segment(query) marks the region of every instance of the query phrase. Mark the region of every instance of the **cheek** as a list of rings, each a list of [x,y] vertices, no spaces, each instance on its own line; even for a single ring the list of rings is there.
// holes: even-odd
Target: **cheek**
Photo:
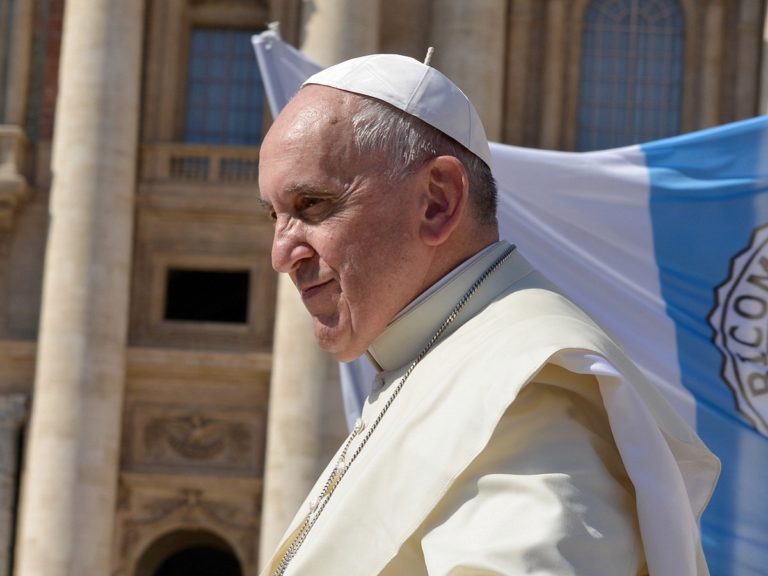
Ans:
[[[368,310],[377,306],[377,301],[382,298],[382,289],[387,290],[392,270],[391,264],[382,260],[380,247],[374,237],[369,238],[355,238],[355,242],[346,243],[338,253],[340,258],[335,264],[341,288],[340,298],[344,305],[349,309],[349,313],[354,316],[362,314],[367,315]]]
[[[408,302],[400,301],[406,296],[402,293],[414,275],[412,253],[412,247],[407,238],[395,235],[395,231],[390,229],[382,235],[371,236],[369,243],[357,245],[349,254],[349,267],[346,271],[345,286],[346,294],[351,304],[367,311],[397,311]]]
[[[351,276],[367,276],[370,260],[375,259],[386,234],[386,229],[377,222],[372,222],[367,225],[359,224],[345,227],[326,237],[327,261],[330,266],[336,269],[339,274]]]
[[[317,250],[325,264],[335,271],[341,285],[342,297],[352,307],[366,309],[380,302],[396,307],[397,288],[409,280],[401,277],[405,271],[411,270],[413,251],[417,240],[404,217],[394,217],[360,218],[328,231],[322,238],[318,238]]]

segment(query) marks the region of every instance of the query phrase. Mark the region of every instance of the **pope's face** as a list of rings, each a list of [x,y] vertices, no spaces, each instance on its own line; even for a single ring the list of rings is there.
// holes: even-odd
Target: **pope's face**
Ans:
[[[327,87],[309,86],[301,91],[281,114],[265,138],[260,155],[260,193],[275,222],[271,264],[277,271],[289,274],[314,322],[315,335],[321,347],[340,360],[350,360],[362,354],[395,315],[425,287],[426,271],[425,251],[418,238],[419,214],[418,175],[392,186],[382,175],[385,160],[381,157],[359,157],[352,143],[350,118],[356,109],[357,97]]]

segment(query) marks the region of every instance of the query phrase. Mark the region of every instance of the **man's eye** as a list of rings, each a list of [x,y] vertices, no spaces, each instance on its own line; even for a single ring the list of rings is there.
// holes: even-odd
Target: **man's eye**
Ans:
[[[268,214],[270,219],[272,222],[276,222],[277,220],[277,214],[275,210],[270,210]]]
[[[301,218],[309,220],[314,220],[321,219],[326,213],[329,208],[329,205],[325,198],[319,197],[311,197],[309,196],[298,199],[296,206],[296,214]]]
[[[306,197],[301,199],[299,203],[299,209],[304,210],[311,208],[317,205],[321,202],[321,198]]]

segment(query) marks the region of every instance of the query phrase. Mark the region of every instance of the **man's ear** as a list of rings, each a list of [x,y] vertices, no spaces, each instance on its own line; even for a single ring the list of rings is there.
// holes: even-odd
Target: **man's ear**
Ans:
[[[454,156],[440,156],[430,160],[424,168],[427,188],[420,226],[420,236],[425,244],[435,246],[442,244],[449,238],[461,221],[467,208],[469,189],[468,175],[465,166]]]

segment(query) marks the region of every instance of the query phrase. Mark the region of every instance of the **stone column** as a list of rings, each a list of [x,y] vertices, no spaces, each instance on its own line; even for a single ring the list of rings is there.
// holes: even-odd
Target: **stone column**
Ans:
[[[543,81],[541,117],[542,121],[540,142],[543,149],[559,149],[561,142],[561,131],[564,124],[564,87],[566,80],[565,72],[566,50],[566,25],[567,7],[564,0],[548,0],[547,7],[546,25],[545,68]]]
[[[411,0],[387,0],[386,9],[381,12],[379,52],[403,54],[423,61],[431,41],[424,31],[429,29],[430,23],[430,2],[420,0],[415,2]]]
[[[262,563],[268,561],[287,526],[314,483],[346,434],[346,424],[342,413],[338,364],[315,343],[311,320],[289,278],[281,277],[278,286],[277,310],[269,407],[262,519],[260,538],[260,559]],[[340,409],[331,418],[325,417],[330,403],[335,403]],[[330,432],[336,436],[330,441],[324,441]]]
[[[0,576],[10,576],[11,537],[13,532],[14,510],[14,505],[16,498],[16,486],[19,436],[20,428],[27,415],[27,396],[20,394],[0,395]]]
[[[320,64],[328,66],[353,57],[374,53],[378,50],[380,9],[378,0],[315,0],[311,2],[304,2],[302,6],[303,32],[301,46],[302,51]]]
[[[29,79],[29,69],[31,57],[33,2],[26,0],[0,0],[0,35],[4,28],[8,32],[7,45],[0,47],[0,80],[5,72],[5,84],[0,83],[0,152],[0,232],[4,237],[11,230],[16,212],[29,193],[29,187],[25,176],[28,141],[24,129]],[[4,277],[0,282],[5,286]],[[1,38],[0,43],[4,43],[5,38]],[[1,268],[8,268],[5,264]]]
[[[509,24],[509,35],[507,49],[507,85],[506,104],[507,116],[505,120],[504,141],[510,144],[521,146],[525,144],[526,128],[526,121],[531,114],[527,97],[527,87],[535,78],[535,71],[530,64],[531,42],[531,30],[533,25],[534,9],[534,0],[513,0],[510,5]]]
[[[110,572],[110,556],[117,483],[124,379],[138,125],[143,12],[142,0],[66,0],[52,168],[51,215],[46,256],[34,394],[25,463],[16,576],[102,576]]]
[[[289,278],[282,274],[279,278],[268,423],[263,504],[260,538],[260,561],[262,565],[269,560],[285,529],[321,472],[347,434],[340,392],[338,364],[316,345],[310,318]],[[316,0],[303,4],[304,40],[302,51],[318,62],[328,65],[353,57],[377,51],[378,41],[378,0]]]
[[[0,112],[0,123],[24,126],[25,120],[31,55],[33,8],[34,2],[27,0],[10,0],[10,12],[11,20],[9,45],[11,53],[7,55],[7,83],[4,101],[5,109]]]
[[[723,85],[723,68],[724,48],[723,43],[724,7],[721,0],[711,0],[706,4],[704,19],[702,52],[702,61],[701,106],[700,119],[698,129],[716,125],[721,122],[720,113]]]
[[[737,19],[734,24],[728,24],[736,30],[734,46],[737,54],[736,63],[737,74],[732,80],[734,85],[732,94],[733,102],[729,106],[729,115],[734,118],[749,118],[755,114],[756,106],[760,110],[761,80],[761,53],[764,47],[763,43],[764,23],[763,18],[766,7],[765,0],[746,0],[739,3]]]
[[[435,48],[432,64],[457,84],[467,95],[476,107],[484,125],[489,140],[499,141],[502,136],[503,111],[504,107],[505,45],[507,18],[507,0],[476,0],[469,2],[462,0],[434,0],[432,6],[430,33],[431,43]]]

